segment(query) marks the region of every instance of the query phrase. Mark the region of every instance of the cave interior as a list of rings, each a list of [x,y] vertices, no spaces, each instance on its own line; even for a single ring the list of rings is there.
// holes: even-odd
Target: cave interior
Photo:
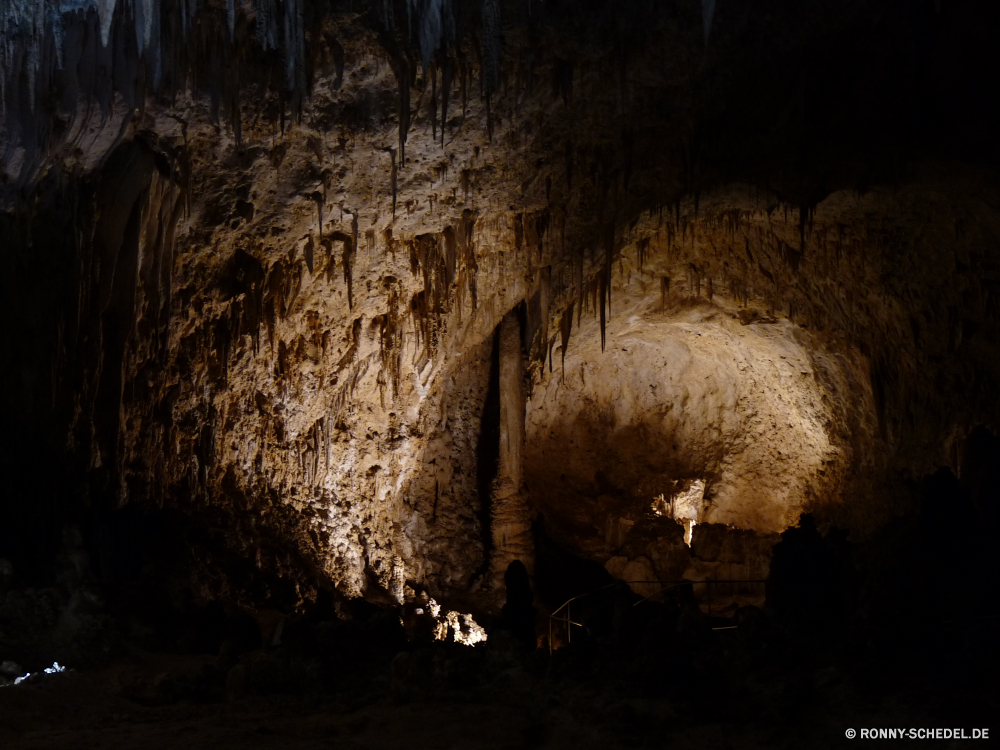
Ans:
[[[0,745],[7,747],[223,748],[836,747],[863,727],[954,728],[980,739],[1000,712],[1000,544],[1000,87],[999,4],[985,0],[663,0],[4,0],[0,5],[0,657]]]

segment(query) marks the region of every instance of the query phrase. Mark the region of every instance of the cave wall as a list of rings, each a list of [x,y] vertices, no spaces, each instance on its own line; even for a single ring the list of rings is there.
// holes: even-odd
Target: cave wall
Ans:
[[[706,48],[704,19],[696,3],[624,12],[604,3],[502,4],[502,40],[477,4],[455,4],[454,35],[390,20],[378,7],[304,9],[294,53],[279,54],[250,5],[229,20],[221,4],[203,8],[197,33],[176,25],[181,5],[160,4],[160,76],[150,46],[138,47],[133,5],[73,10],[63,29],[64,59],[57,65],[51,36],[42,76],[5,87],[3,139],[3,318],[4,466],[12,478],[4,525],[43,538],[68,519],[101,534],[96,517],[128,507],[170,511],[218,528],[218,548],[311,597],[317,584],[384,602],[398,601],[407,579],[428,583],[441,598],[482,591],[493,544],[481,463],[495,329],[512,309],[521,315],[528,398],[524,481],[532,509],[570,549],[596,559],[648,556],[661,578],[686,573],[676,523],[648,516],[653,498],[680,480],[711,479],[706,522],[753,529],[769,540],[806,510],[863,538],[912,506],[911,481],[943,464],[956,466],[964,438],[977,424],[995,424],[997,240],[995,142],[953,140],[950,122],[924,115],[951,95],[942,78],[980,79],[947,53],[976,17],[961,3],[941,20],[932,4],[840,3],[819,9],[717,9]],[[241,582],[209,575],[215,556],[191,550],[208,597],[234,593]],[[32,37],[21,26],[3,71],[23,70]],[[44,553],[7,530],[5,541],[26,568]],[[60,101],[36,108],[25,85],[60,93]]]
[[[533,501],[562,543],[603,562],[623,555],[656,560],[648,572],[662,580],[705,577],[754,578],[766,575],[770,544],[805,511],[823,526],[849,530],[854,543],[877,536],[896,517],[920,509],[920,480],[945,465],[958,474],[962,447],[978,423],[995,420],[990,384],[995,368],[996,316],[992,292],[998,224],[975,176],[952,174],[945,192],[937,166],[901,188],[831,194],[802,223],[769,197],[735,186],[703,200],[704,218],[655,212],[640,222],[612,268],[612,303],[601,305],[599,279],[584,285],[573,316],[565,355],[557,340],[529,403],[526,481]],[[697,522],[754,531],[769,542],[739,565],[721,570],[698,552],[699,526],[690,555],[664,532],[650,536],[643,528],[664,526],[653,501],[684,495],[695,481],[706,483]]]

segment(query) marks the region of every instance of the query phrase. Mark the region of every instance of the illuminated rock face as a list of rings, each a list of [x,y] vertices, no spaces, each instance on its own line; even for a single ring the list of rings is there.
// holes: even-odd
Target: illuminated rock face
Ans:
[[[608,331],[608,346],[603,356],[584,342],[567,359],[566,377],[552,373],[531,402],[529,425],[530,486],[544,504],[573,508],[570,498],[620,496],[645,514],[656,495],[673,495],[680,482],[702,480],[708,501],[702,509],[677,514],[700,523],[718,523],[778,533],[796,520],[811,498],[838,494],[846,460],[825,430],[831,415],[823,404],[823,377],[813,370],[812,360],[787,323],[743,326],[709,305],[679,310],[679,320],[657,312],[646,318],[622,313]],[[601,514],[579,510],[597,520]]]
[[[688,547],[698,524],[715,524],[767,534],[779,534],[816,503],[839,502],[853,461],[853,448],[831,427],[839,416],[832,407],[854,397],[865,415],[875,413],[869,394],[860,388],[848,357],[839,357],[814,336],[785,320],[742,324],[739,307],[716,295],[712,303],[679,284],[665,299],[659,293],[643,295],[636,282],[617,296],[617,312],[607,326],[605,350],[602,354],[597,322],[591,315],[565,357],[565,368],[546,373],[529,403],[526,480],[532,500],[564,544],[600,560],[626,548],[652,555],[661,540],[638,541],[642,528],[654,521],[654,502],[660,506],[656,515],[671,517],[683,526]],[[766,568],[728,573],[739,579],[766,575]],[[679,573],[672,556],[662,577],[671,579]]]
[[[531,562],[530,523],[536,519],[567,548],[603,563],[617,558],[663,580],[727,567],[728,575],[766,570],[769,544],[805,510],[864,535],[899,511],[901,478],[951,462],[966,431],[995,417],[997,260],[988,251],[1000,237],[993,179],[932,163],[894,189],[765,192],[737,181],[789,151],[778,132],[759,164],[696,173],[689,129],[702,126],[717,162],[732,154],[715,121],[699,125],[676,92],[700,90],[700,80],[652,56],[638,58],[611,82],[605,64],[617,42],[588,47],[571,24],[549,28],[576,56],[552,53],[537,64],[555,90],[533,85],[512,31],[504,85],[465,46],[434,56],[425,73],[372,20],[345,14],[325,18],[310,37],[312,90],[293,118],[290,89],[269,87],[263,56],[246,55],[239,89],[225,76],[168,99],[104,94],[103,109],[80,105],[45,150],[19,151],[5,131],[7,285],[0,348],[15,352],[19,370],[3,374],[13,425],[31,425],[42,403],[56,406],[51,441],[72,458],[66,486],[102,507],[169,508],[223,532],[219,543],[231,555],[312,595],[317,575],[345,595],[399,603],[407,580],[427,585],[438,600],[484,596],[512,558]],[[657,18],[650,26],[684,59],[701,59],[712,11],[704,19]],[[709,42],[739,61],[749,54],[721,23]],[[77,21],[107,39],[111,2]],[[198,560],[207,595],[226,589],[204,556]],[[248,51],[271,49],[268,36],[235,26]],[[768,110],[771,88],[747,79],[747,100]],[[233,34],[220,4],[202,33]],[[38,192],[33,213],[10,196],[26,185]],[[675,504],[667,518],[650,507],[659,496]],[[676,520],[687,521],[694,563]],[[743,155],[761,144],[738,140]]]

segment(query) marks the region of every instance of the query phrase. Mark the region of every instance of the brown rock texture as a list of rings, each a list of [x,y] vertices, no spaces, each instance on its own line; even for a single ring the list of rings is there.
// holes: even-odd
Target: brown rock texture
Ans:
[[[314,598],[319,585],[384,603],[401,603],[407,580],[427,586],[438,600],[477,601],[512,559],[531,557],[530,528],[535,520],[570,550],[601,562],[623,555],[662,581],[685,575],[762,575],[773,539],[807,511],[863,539],[908,507],[907,479],[958,462],[957,446],[974,426],[996,420],[997,355],[1000,207],[995,176],[939,158],[914,159],[899,180],[853,190],[882,162],[858,165],[868,141],[846,155],[794,125],[801,120],[825,134],[823,115],[782,116],[771,132],[755,130],[774,113],[807,106],[754,72],[715,74],[752,59],[763,71],[846,28],[833,10],[805,14],[795,35],[753,17],[718,28],[706,59],[700,17],[623,15],[619,36],[601,36],[607,18],[508,19],[502,75],[492,37],[460,40],[419,64],[400,35],[355,12],[332,13],[311,27],[309,96],[272,86],[270,63],[244,25],[231,77],[107,102],[98,126],[91,111],[77,105],[28,173],[26,154],[6,149],[7,183],[32,186],[36,209],[13,203],[4,221],[6,281],[0,349],[18,355],[4,390],[13,424],[32,424],[39,402],[53,405],[44,440],[72,458],[64,485],[109,512],[131,506],[178,513],[213,531],[228,556]],[[910,112],[874,99],[884,81],[876,77],[844,108],[877,120]],[[240,584],[201,552],[194,553],[202,592],[209,598]],[[668,519],[653,511],[699,482],[704,494]],[[762,59],[749,41],[757,23],[782,40]],[[725,116],[701,86],[710,79],[729,95]],[[693,523],[692,563],[675,518]],[[739,137],[720,134],[719,121],[732,115]],[[719,526],[735,540],[708,550]],[[644,44],[677,54],[630,55]],[[94,35],[99,18],[92,13],[79,21]],[[795,148],[814,159],[799,171]]]

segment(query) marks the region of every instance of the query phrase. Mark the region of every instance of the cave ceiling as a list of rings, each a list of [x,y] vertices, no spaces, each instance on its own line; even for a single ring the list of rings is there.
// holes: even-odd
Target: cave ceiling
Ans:
[[[533,516],[564,546],[598,561],[644,557],[664,579],[689,573],[681,526],[653,507],[696,486],[700,494],[688,520],[771,538],[809,511],[862,537],[906,508],[896,488],[939,465],[957,465],[956,445],[976,424],[994,422],[1000,275],[995,92],[987,95],[986,62],[956,54],[960,38],[991,50],[976,3],[828,2],[394,2],[37,1],[4,4],[0,144],[3,252],[1,348],[15,364],[4,373],[8,464],[59,459],[63,469],[13,485],[11,493],[42,496],[40,508],[65,508],[70,495],[95,508],[171,508],[218,530],[230,552],[282,577],[305,569],[346,595],[399,602],[406,580],[426,584],[438,596],[461,597],[489,587],[490,406],[496,397],[494,333],[507,314],[518,315],[525,363],[523,494]]]

